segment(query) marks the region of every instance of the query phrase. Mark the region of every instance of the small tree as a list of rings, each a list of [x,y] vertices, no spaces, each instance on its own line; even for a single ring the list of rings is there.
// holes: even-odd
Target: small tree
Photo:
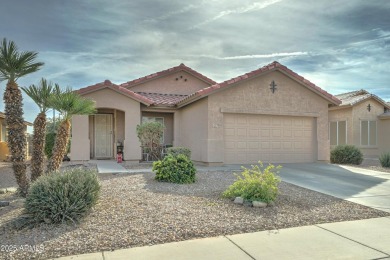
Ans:
[[[4,97],[6,122],[8,133],[8,145],[10,149],[14,174],[22,196],[26,196],[28,191],[29,184],[26,173],[26,166],[25,162],[26,152],[26,141],[24,129],[23,108],[23,100],[21,91],[17,83],[17,80],[22,77],[35,72],[39,70],[44,64],[40,62],[36,62],[37,53],[29,51],[19,51],[16,45],[13,41],[8,41],[4,38],[0,45],[0,81],[7,81]]]
[[[152,160],[159,160],[161,157],[161,140],[163,136],[164,127],[161,123],[157,122],[146,122],[139,125],[137,125],[136,132],[137,130],[137,135],[140,141],[143,148],[147,150],[147,151],[151,157]]]
[[[40,112],[34,121],[33,149],[32,157],[31,162],[31,181],[34,181],[43,174],[44,170],[44,163],[46,131],[46,114],[50,107],[49,100],[54,93],[54,88],[51,82],[49,82],[45,79],[43,77],[38,85],[32,85],[27,88],[22,86],[22,90],[38,105]]]
[[[71,119],[73,115],[87,115],[92,114],[96,112],[95,105],[94,101],[81,97],[80,95],[68,88],[62,91],[58,85],[56,85],[57,92],[61,94],[51,96],[50,103],[54,108],[62,114],[62,119],[59,124],[51,157],[48,164],[47,168],[47,172],[53,172],[58,171],[61,165],[63,159],[66,154],[70,136],[71,124]]]

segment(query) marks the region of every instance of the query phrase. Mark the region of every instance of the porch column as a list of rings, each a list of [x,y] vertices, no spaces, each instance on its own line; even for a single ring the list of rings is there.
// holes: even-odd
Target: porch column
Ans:
[[[90,151],[89,128],[89,117],[85,115],[77,115],[72,117],[72,129],[71,152],[71,156],[70,156],[72,161],[85,160],[90,160]]]
[[[140,109],[136,110],[129,110],[125,111],[125,129],[124,152],[124,160],[128,161],[132,161],[139,162],[141,159],[141,145],[138,139],[136,132],[136,126],[140,123],[141,117],[140,113]]]

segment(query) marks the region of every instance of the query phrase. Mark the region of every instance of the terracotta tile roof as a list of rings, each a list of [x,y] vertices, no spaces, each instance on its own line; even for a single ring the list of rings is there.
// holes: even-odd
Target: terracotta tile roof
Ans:
[[[24,120],[24,124],[28,126],[33,126],[33,124],[29,122],[25,121]],[[0,118],[6,119],[5,118],[5,113],[1,112],[0,113]]]
[[[390,109],[390,105],[382,99],[375,95],[370,93],[367,91],[363,89],[355,91],[353,91],[337,95],[335,96],[343,102],[340,105],[340,107],[347,106],[352,106],[370,98],[374,98],[375,99],[386,107]]]
[[[340,104],[341,102],[339,99],[322,89],[313,83],[306,79],[289,69],[285,66],[275,61],[270,64],[256,70],[246,73],[242,75],[211,86],[200,90],[190,95],[186,98],[182,100],[178,103],[179,106],[199,97],[206,96],[220,89],[227,87],[240,81],[254,77],[262,74],[267,72],[277,70],[282,71],[289,75],[313,90],[323,96],[336,105]]]
[[[181,100],[188,96],[187,95],[169,94],[150,93],[140,92],[134,92],[136,93],[143,96],[152,101],[156,105],[160,105],[173,106]]]
[[[154,104],[154,102],[146,97],[142,95],[136,93],[132,91],[120,86],[115,84],[108,80],[104,80],[106,81],[77,90],[75,91],[81,95],[92,92],[102,89],[107,88],[109,88],[120,93],[132,98],[146,105],[150,105]]]
[[[166,70],[165,70],[151,74],[137,79],[120,84],[120,86],[128,88],[145,82],[153,79],[167,75],[184,70],[185,71],[211,85],[216,83],[216,82],[202,74],[181,63],[179,66],[173,67]]]

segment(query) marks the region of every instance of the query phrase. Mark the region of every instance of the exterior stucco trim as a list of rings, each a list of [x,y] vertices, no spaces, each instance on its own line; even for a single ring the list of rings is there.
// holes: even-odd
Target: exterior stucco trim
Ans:
[[[319,113],[313,112],[284,112],[274,111],[254,110],[239,109],[221,108],[221,113],[226,113],[245,114],[251,114],[266,115],[270,115],[289,116],[308,117],[319,117],[320,115]]]

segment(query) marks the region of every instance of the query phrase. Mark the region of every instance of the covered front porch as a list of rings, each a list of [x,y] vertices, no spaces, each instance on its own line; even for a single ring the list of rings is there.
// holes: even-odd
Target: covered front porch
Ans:
[[[90,150],[90,159],[111,159],[115,157],[120,148],[122,151],[123,149],[125,137],[125,112],[120,110],[114,109],[110,109],[106,108],[104,109],[98,109],[97,113],[89,116],[89,128]]]

